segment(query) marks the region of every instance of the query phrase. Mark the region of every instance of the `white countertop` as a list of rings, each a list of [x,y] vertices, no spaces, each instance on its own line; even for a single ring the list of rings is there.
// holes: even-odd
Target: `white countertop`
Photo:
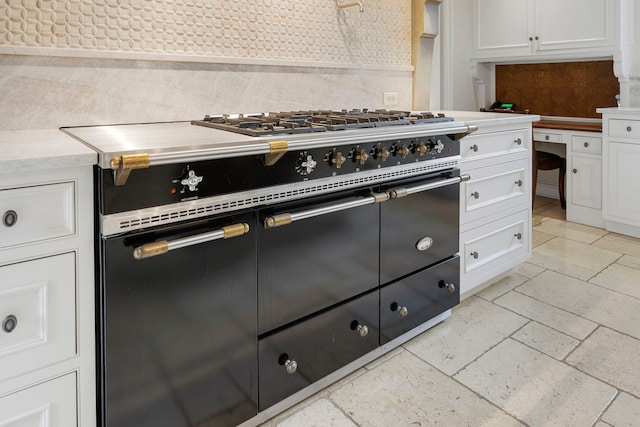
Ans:
[[[45,130],[0,131],[0,173],[9,173],[67,167],[80,166],[89,166],[97,163],[97,155],[94,151],[57,129]]]
[[[39,170],[66,167],[95,165],[99,158],[95,151],[58,129],[38,130],[0,131],[0,173],[11,173],[32,170]],[[540,120],[540,116],[536,115],[512,114],[465,111],[437,111],[454,118],[458,122],[488,126],[506,125],[520,123],[527,123]],[[234,135],[230,134],[229,138],[233,139]]]
[[[610,108],[598,108],[595,110],[599,113],[615,114],[624,115],[640,115],[640,108],[636,107],[624,107],[620,108],[612,107]]]

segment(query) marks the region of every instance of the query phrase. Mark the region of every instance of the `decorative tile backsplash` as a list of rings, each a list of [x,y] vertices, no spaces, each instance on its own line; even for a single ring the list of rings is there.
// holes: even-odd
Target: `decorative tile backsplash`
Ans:
[[[356,7],[339,9],[335,0],[69,0],[3,0],[0,4],[0,48],[14,48],[22,54],[34,47],[34,52],[54,54],[61,50],[70,55],[101,57],[99,52],[134,54],[180,55],[198,61],[208,58],[234,58],[393,66],[411,66],[411,2],[404,0],[363,0],[364,14]]]

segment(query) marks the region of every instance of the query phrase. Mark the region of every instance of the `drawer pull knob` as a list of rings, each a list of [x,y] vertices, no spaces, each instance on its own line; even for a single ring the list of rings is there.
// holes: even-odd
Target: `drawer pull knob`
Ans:
[[[521,145],[522,143],[522,142],[521,138],[518,138],[514,141],[517,145]]]
[[[626,128],[627,132],[631,132],[632,130],[632,128],[633,127],[629,126]]]
[[[523,181],[522,180],[519,180],[515,181],[515,184],[520,187],[522,187],[523,183]]]
[[[473,199],[477,199],[479,198],[479,194],[476,190],[476,192],[471,193],[471,197],[475,198]]]
[[[478,147],[475,143],[474,145],[470,147],[472,151],[473,150],[475,152],[479,151],[478,150]]]
[[[351,323],[351,329],[355,331],[359,334],[360,337],[365,337],[367,336],[369,331],[367,326],[363,325],[360,324],[357,320],[353,320]]]
[[[3,223],[6,227],[10,227],[14,226],[17,221],[18,217],[16,212],[13,210],[9,210],[4,213],[3,218]]]
[[[550,136],[549,135],[545,135],[545,140],[548,140],[546,141],[550,140]]]
[[[408,314],[408,309],[407,307],[403,307],[398,304],[395,302],[393,302],[390,307],[391,311],[396,312],[397,312],[399,316],[403,318],[407,316]]]
[[[478,259],[478,255],[479,256],[477,251],[473,251],[475,252],[471,252],[470,255],[471,256],[475,259]]]
[[[573,168],[575,169],[572,169],[572,172],[575,174],[578,172],[577,169]]]
[[[289,358],[288,354],[284,353],[278,358],[278,363],[282,366],[284,366],[288,374],[294,374],[297,370],[298,365],[296,361]]]
[[[456,288],[454,284],[445,282],[444,280],[440,280],[439,283],[439,287],[442,288],[446,288],[446,290],[450,293],[451,293],[455,292]]]
[[[2,325],[2,330],[7,333],[10,333],[16,328],[17,324],[17,320],[16,316],[12,315],[9,315],[3,320]]]
[[[515,237],[519,240],[523,239],[522,238],[522,234],[521,233],[517,233],[513,235],[515,236],[513,237]]]
[[[584,142],[584,146],[586,149],[589,145],[589,143],[588,142]]]

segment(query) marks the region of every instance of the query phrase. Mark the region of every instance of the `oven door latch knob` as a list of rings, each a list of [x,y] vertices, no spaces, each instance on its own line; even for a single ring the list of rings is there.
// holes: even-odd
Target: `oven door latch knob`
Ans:
[[[367,336],[369,331],[367,326],[363,325],[360,324],[357,320],[353,320],[350,325],[352,330],[356,331],[359,335],[361,337],[365,337]]]
[[[284,353],[279,356],[278,361],[280,365],[285,367],[287,373],[290,374],[294,374],[297,370],[298,365],[296,361],[289,358],[288,354]]]
[[[400,306],[397,302],[393,302],[390,307],[391,311],[397,312],[399,316],[405,318],[408,314],[408,308],[406,307]]]
[[[456,288],[454,284],[445,282],[444,280],[440,280],[439,283],[439,287],[442,288],[446,288],[448,292],[452,293],[455,292]]]
[[[204,180],[202,176],[197,176],[194,170],[189,170],[188,173],[185,178],[183,178],[180,182],[182,186],[188,187],[191,192],[197,191],[197,185]]]

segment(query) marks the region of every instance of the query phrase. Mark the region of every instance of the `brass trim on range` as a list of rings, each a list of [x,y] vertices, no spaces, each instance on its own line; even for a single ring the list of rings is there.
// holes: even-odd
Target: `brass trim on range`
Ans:
[[[269,153],[265,155],[265,165],[270,166],[274,165],[289,149],[289,143],[284,140],[279,141],[275,141],[269,142]]]
[[[249,231],[249,225],[245,223],[241,223],[222,227],[224,239],[230,238],[238,236],[245,234]]]
[[[287,213],[282,213],[284,214],[280,214],[268,217],[264,220],[264,224],[265,228],[273,228],[289,224],[291,224],[293,221],[291,214]]]
[[[134,258],[138,260],[164,254],[169,251],[169,246],[167,241],[159,241],[146,244],[135,248],[133,252]]]
[[[121,186],[125,184],[129,176],[130,172],[134,169],[147,169],[150,165],[150,158],[149,154],[138,154],[134,155],[124,155],[120,157],[111,158],[110,165],[114,172],[114,181],[116,186]]]

